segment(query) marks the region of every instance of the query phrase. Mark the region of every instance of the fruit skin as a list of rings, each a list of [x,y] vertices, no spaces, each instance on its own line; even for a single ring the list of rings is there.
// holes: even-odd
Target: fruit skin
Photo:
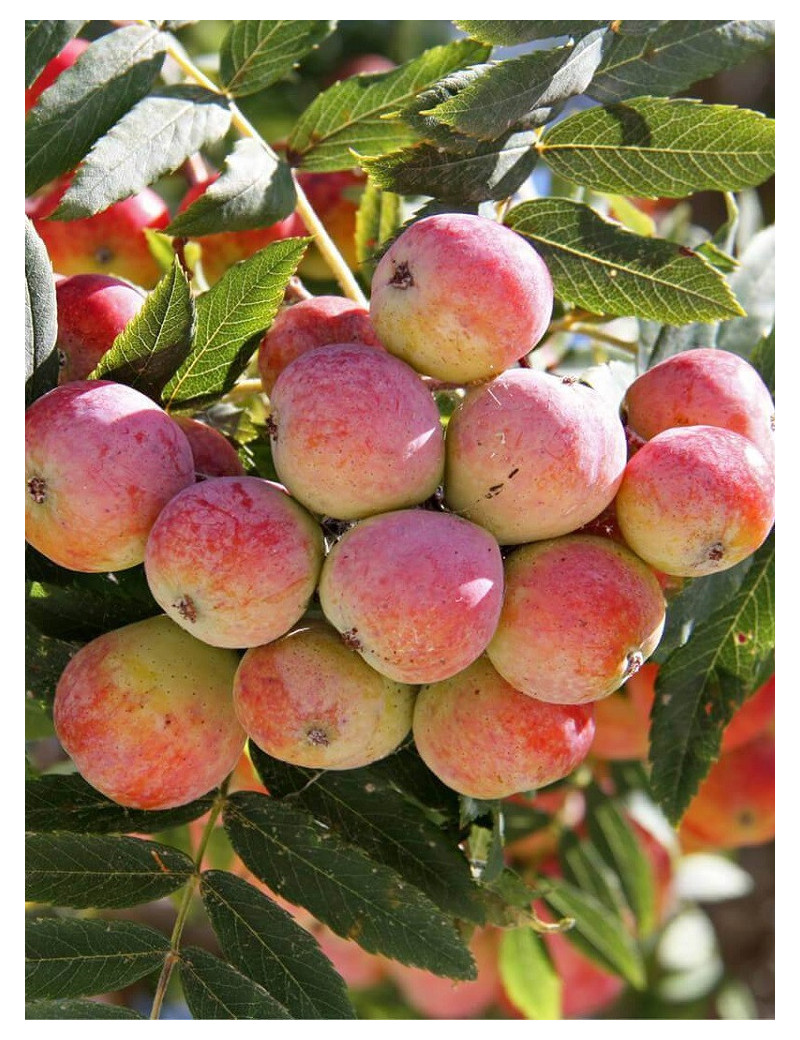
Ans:
[[[41,94],[52,85],[64,70],[74,64],[80,56],[89,46],[89,42],[79,38],[73,38],[67,42],[60,52],[48,62],[32,85],[25,92],[25,110],[26,114],[36,103]]]
[[[235,768],[246,739],[233,710],[232,684],[238,661],[235,652],[204,646],[162,615],[104,634],[82,647],[67,665],[56,687],[53,718],[58,738],[87,782],[117,803],[136,809],[167,809],[185,804],[215,788]]]
[[[305,235],[305,228],[297,216],[293,213],[283,219],[267,227],[241,231],[224,231],[201,236],[192,236],[193,240],[199,241],[202,249],[201,258],[203,275],[209,287],[217,282],[232,265],[253,255],[273,242],[292,237]],[[208,187],[218,179],[219,173],[215,174],[190,187],[178,206],[178,213],[183,212],[205,192]]]
[[[195,477],[197,481],[213,477],[245,475],[245,469],[234,446],[216,429],[203,422],[188,416],[173,416],[189,441],[193,456],[195,469]]]
[[[657,663],[647,662],[625,682],[618,692],[597,702],[595,714],[596,731],[591,753],[592,757],[605,761],[634,760],[646,761],[649,753],[649,733],[651,712],[655,697],[655,681],[659,667]]]
[[[242,726],[261,749],[281,761],[308,768],[350,769],[363,767],[393,752],[410,731],[416,689],[381,676],[341,640],[338,632],[324,621],[308,620],[273,642],[247,650],[241,662],[234,683],[234,703]]]
[[[77,274],[60,279],[56,286],[56,295],[58,331],[56,344],[62,364],[59,375],[59,383],[85,379],[91,373],[117,337],[142,307],[147,297],[140,288],[118,278],[100,274]]]
[[[636,378],[627,390],[621,406],[628,425],[640,437],[646,440],[669,428],[698,425],[718,426],[739,433],[753,442],[769,462],[774,461],[774,405],[769,391],[754,367],[742,357],[726,350],[706,348],[696,348],[669,357]]]
[[[417,684],[446,678],[465,668],[483,652],[496,627],[502,603],[503,569],[499,547],[490,534],[474,524],[446,513],[415,509],[394,511],[370,518],[349,529],[329,551],[321,572],[318,594],[326,618],[375,670],[396,681]]]
[[[306,195],[310,205],[321,221],[337,249],[351,270],[356,270],[358,265],[355,242],[356,220],[360,198],[366,183],[366,176],[359,170],[343,170],[331,172],[301,172],[297,174],[298,183]],[[307,250],[298,268],[298,273],[302,278],[322,281],[331,280],[334,276],[326,261],[313,242]],[[297,217],[301,230],[296,234],[309,234],[302,219]]]
[[[380,983],[386,976],[386,960],[380,956],[370,953],[353,940],[341,937],[324,924],[315,922],[310,929],[325,956],[329,959],[338,973],[344,980],[348,988],[355,991],[365,990]]]
[[[522,693],[553,703],[575,704],[597,700],[611,694],[652,654],[659,642],[665,622],[665,603],[659,584],[649,568],[626,548],[602,537],[574,534],[521,546],[505,558],[505,597],[497,629],[487,648],[488,657],[501,675]]]
[[[90,217],[67,221],[46,219],[54,212],[69,183],[69,178],[63,178],[43,195],[26,201],[26,211],[46,248],[55,271],[66,276],[82,273],[110,274],[129,281],[145,289],[152,289],[161,276],[161,271],[148,246],[145,229],[163,230],[169,222],[169,211],[164,201],[154,190],[147,188]]]
[[[165,504],[195,479],[191,449],[184,434],[167,413],[146,396],[125,385],[103,380],[69,382],[36,399],[25,414],[26,541],[54,562],[75,571],[102,572],[124,569],[142,563],[149,531]]]
[[[773,735],[765,733],[742,745],[722,754],[713,765],[683,817],[679,831],[682,842],[689,844],[691,849],[732,849],[766,843],[775,837],[775,743]]]
[[[308,350],[286,367],[276,381],[271,397],[270,425],[274,466],[281,482],[312,512],[347,521],[422,503],[435,492],[442,479],[444,467],[444,443],[437,405],[425,384],[411,368],[385,352],[359,343],[326,345]]]
[[[628,459],[624,429],[617,415],[596,390],[573,379],[559,377],[530,369],[508,370],[487,384],[470,390],[451,416],[446,435],[445,500],[449,508],[490,530],[502,545],[519,544],[566,534],[595,518],[615,497]]]
[[[553,933],[543,937],[556,971],[562,983],[562,1018],[567,1019],[589,1018],[598,1014],[612,1005],[625,990],[625,981],[619,976],[604,969],[581,951],[563,934]]]
[[[385,252],[373,274],[370,311],[375,329],[386,348],[423,374],[446,381],[465,384],[488,380],[508,368],[535,347],[548,328],[553,306],[553,287],[549,271],[539,254],[517,233],[491,220],[468,214],[449,213],[423,218],[406,229]]]
[[[431,771],[456,792],[480,799],[501,798],[545,786],[571,773],[587,756],[594,733],[593,706],[549,704],[527,696],[511,687],[496,671],[487,657],[483,656],[461,672],[447,680],[423,686],[417,695],[412,728],[417,750]]]
[[[769,535],[774,519],[774,476],[772,466],[749,440],[735,432],[718,427],[702,425],[669,429],[648,440],[628,462],[615,500],[619,529],[630,548],[651,566],[671,575],[695,577],[727,569],[754,553]]]
[[[752,693],[735,712],[723,733],[721,748],[723,754],[733,750],[763,734],[774,734],[775,714],[775,674]]]
[[[312,348],[331,344],[358,343],[383,349],[370,321],[368,309],[344,297],[332,296],[318,296],[303,300],[281,310],[259,344],[258,355],[258,367],[263,389],[269,396],[278,377],[291,361]]]
[[[475,961],[477,976],[474,980],[459,981],[436,975],[430,971],[391,960],[386,962],[386,972],[410,1006],[428,1019],[447,1020],[459,1020],[479,1018],[494,1005],[500,994],[501,986],[498,962],[499,932],[491,928],[478,928],[473,933],[468,945]]]
[[[154,598],[174,621],[198,638],[214,646],[243,648],[260,645],[282,636],[302,616],[315,589],[324,553],[323,533],[314,519],[277,484],[255,476],[209,478],[184,489],[165,506],[150,530],[145,552],[145,575]]]
[[[327,81],[328,85],[355,75],[380,73],[390,71],[396,67],[395,63],[385,55],[377,53],[365,53],[353,55],[337,67],[333,76]]]

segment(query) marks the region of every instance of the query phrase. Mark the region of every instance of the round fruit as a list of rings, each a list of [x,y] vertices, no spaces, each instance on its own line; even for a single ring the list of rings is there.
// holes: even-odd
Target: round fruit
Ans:
[[[191,447],[194,460],[196,480],[202,480],[212,477],[244,475],[245,469],[235,448],[220,431],[199,420],[186,416],[174,416],[175,420],[183,431]]]

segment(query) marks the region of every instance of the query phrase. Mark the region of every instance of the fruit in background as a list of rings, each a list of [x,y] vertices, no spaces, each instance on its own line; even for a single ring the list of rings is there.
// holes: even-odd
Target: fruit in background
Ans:
[[[737,432],[753,442],[769,462],[774,461],[774,405],[769,391],[754,367],[742,357],[722,349],[696,348],[671,356],[637,377],[628,388],[622,402],[622,411],[628,425],[641,439],[648,440],[666,429],[696,425],[717,426]]]
[[[507,806],[504,810],[508,834],[508,824],[517,807],[524,813],[531,810],[535,813],[543,813],[555,819],[549,823],[517,838],[506,838],[505,849],[513,862],[523,864],[527,867],[536,865],[544,859],[557,854],[560,833],[564,827],[574,829],[581,823],[585,814],[586,801],[584,792],[568,783],[551,789],[512,795],[505,800]],[[596,716],[598,704],[594,708]]]
[[[444,442],[437,406],[425,383],[412,369],[386,352],[363,344],[342,343],[313,348],[300,355],[279,376],[272,390],[269,422],[275,471],[291,493],[312,512],[346,521],[422,503],[436,491],[444,470]]]
[[[570,533],[597,516],[614,499],[625,469],[627,450],[624,428],[616,412],[597,391],[573,378],[563,378],[531,369],[510,369],[484,385],[469,390],[448,422],[446,441],[445,500],[450,509],[489,529],[502,545],[526,543]]]
[[[665,622],[665,603],[661,589],[650,569],[628,549],[602,537],[574,534],[519,547],[504,560],[505,592],[499,623],[486,651],[495,668],[513,687],[530,696],[553,703],[575,704],[598,700],[613,692],[642,665],[658,645]]]
[[[355,75],[380,73],[390,71],[396,67],[395,63],[385,55],[376,53],[365,53],[352,56],[339,65],[332,76],[326,81],[328,85]]]
[[[144,559],[146,578],[155,600],[174,621],[201,640],[215,646],[235,648],[251,647],[274,640],[288,631],[303,614],[315,590],[325,549],[320,526],[281,486],[258,477],[236,477],[215,477],[194,484],[174,496],[160,513],[148,536]]]
[[[232,687],[238,660],[236,653],[203,645],[162,615],[101,635],[80,649],[68,663],[56,687],[53,718],[58,738],[86,781],[117,803],[133,808],[152,810],[172,808],[190,802],[218,786],[236,766],[246,740],[233,708]]]
[[[266,227],[242,231],[224,231],[201,236],[190,236],[200,244],[202,271],[208,286],[213,285],[234,264],[253,255],[273,242],[292,237],[305,235],[305,230],[297,215],[293,213],[283,219]],[[179,213],[185,210],[203,194],[210,184],[217,180],[219,172],[190,187],[177,208]]]
[[[688,852],[698,849],[732,849],[769,842],[775,835],[775,746],[773,734],[763,734],[723,754],[712,766],[681,821],[679,835]]]
[[[429,768],[443,783],[462,794],[481,799],[502,798],[548,785],[568,775],[586,758],[594,735],[593,704],[569,705],[551,704],[529,697],[510,686],[484,656],[459,673],[444,681],[423,686],[417,696],[412,727],[417,750]]]
[[[46,248],[55,271],[65,276],[83,273],[109,274],[129,281],[145,289],[152,289],[162,273],[150,250],[144,229],[162,230],[169,222],[169,212],[165,202],[153,189],[147,188],[90,217],[71,220],[47,219],[55,210],[68,186],[69,178],[62,178],[41,195],[26,200],[26,211]]]
[[[366,177],[361,171],[344,170],[332,172],[298,172],[297,179],[312,208],[324,226],[334,244],[350,268],[355,271],[358,265],[355,242],[356,218],[361,195],[366,184]],[[312,243],[307,250],[297,270],[301,278],[323,281],[333,279],[334,275],[316,245]],[[301,234],[308,233],[300,219]]]
[[[774,734],[775,712],[775,676],[774,674],[746,699],[733,715],[723,734],[721,748],[723,754],[736,748],[763,734]]]
[[[335,933],[324,924],[316,923],[310,929],[325,956],[331,961],[335,969],[350,989],[357,991],[367,989],[381,982],[387,975],[387,961],[378,955],[370,953],[358,945],[356,941],[343,938]]]
[[[553,285],[546,263],[521,235],[494,221],[469,214],[451,213],[427,217],[410,225],[386,250],[373,273],[370,311],[376,332],[387,349],[423,374],[445,381],[463,384],[484,381],[500,374],[533,349],[547,330],[553,307]]]
[[[674,576],[695,577],[727,569],[754,553],[767,538],[774,522],[774,469],[750,440],[735,432],[720,427],[702,426],[678,427],[661,432],[645,443],[628,462],[616,498],[616,513],[621,532],[629,547],[651,566]]]
[[[361,768],[393,752],[410,731],[415,689],[380,675],[340,638],[339,633],[326,622],[313,620],[301,623],[280,639],[248,650],[242,659],[234,682],[234,700],[237,713],[246,732],[264,752],[279,760],[307,768],[344,769]]]
[[[383,349],[371,323],[368,309],[347,298],[336,296],[317,296],[297,302],[282,309],[261,341],[258,352],[258,366],[264,391],[270,395],[278,377],[291,361],[312,348],[333,344],[362,344]]]
[[[567,1019],[588,1018],[599,1014],[610,1007],[621,995],[625,989],[625,981],[619,976],[604,969],[580,950],[562,933],[544,935],[544,940],[562,985],[562,1018]]]
[[[500,995],[501,985],[497,961],[498,955],[499,932],[489,928],[477,928],[468,943],[477,968],[477,978],[466,981],[456,981],[436,975],[429,971],[395,961],[386,961],[386,972],[411,1007],[426,1017],[432,1019],[477,1019],[495,1004]]]
[[[26,114],[36,103],[41,94],[54,83],[64,70],[74,64],[80,56],[89,46],[89,42],[79,38],[74,38],[67,42],[60,52],[47,63],[35,81],[25,92],[25,110]]]
[[[196,480],[200,481],[211,477],[238,476],[245,474],[245,469],[235,448],[220,431],[199,420],[186,416],[173,416],[189,441],[193,456]]]
[[[98,380],[67,383],[38,398],[27,410],[25,420],[26,541],[56,563],[75,571],[102,572],[123,569],[142,563],[149,532],[161,510],[177,493],[195,481],[191,448],[184,434],[169,415],[145,395],[123,384]]]
[[[655,681],[659,666],[655,663],[647,662],[615,693],[597,702],[595,710],[595,736],[591,751],[592,758],[609,761],[626,760],[646,760],[649,753],[649,738],[650,716],[655,696]]]
[[[450,514],[420,509],[390,511],[363,521],[346,531],[329,552],[322,569],[318,593],[323,612],[348,645],[357,650],[371,667],[395,681],[415,684],[447,678],[464,669],[483,652],[496,627],[503,596],[503,566],[499,547],[488,531]]]
[[[56,343],[61,364],[59,383],[85,379],[94,369],[116,338],[139,311],[146,300],[146,293],[138,287],[115,277],[98,274],[77,274],[59,279],[56,286],[57,320],[58,331]]]

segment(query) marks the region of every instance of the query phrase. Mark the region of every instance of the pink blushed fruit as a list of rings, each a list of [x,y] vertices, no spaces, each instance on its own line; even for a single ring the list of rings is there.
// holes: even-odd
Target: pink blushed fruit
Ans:
[[[245,475],[245,469],[235,448],[221,432],[205,423],[188,416],[174,416],[175,420],[183,431],[191,447],[194,461],[196,480],[202,480],[212,477]]]
[[[148,534],[162,508],[176,494],[195,480],[191,448],[183,433],[166,412],[143,394],[123,384],[100,380],[66,383],[35,400],[25,414],[26,541],[59,565],[76,571],[101,572],[129,568],[142,562]]]
[[[517,689],[530,696],[553,703],[576,704],[601,699],[620,687],[656,649],[665,624],[665,601],[659,584],[651,569],[626,548],[599,536],[574,534],[521,546],[505,559],[505,596],[500,621],[486,652],[498,672]]]
[[[341,640],[338,632],[325,622],[314,620],[302,623],[278,640],[248,650],[241,661],[234,684],[234,697],[237,714],[248,735],[268,754],[282,761],[309,768],[336,769],[360,768],[393,752],[409,732],[416,688],[393,681],[379,674]]]
[[[258,353],[258,366],[264,391],[270,395],[278,376],[291,361],[312,348],[332,344],[359,343],[378,348],[382,347],[372,326],[368,309],[344,297],[330,296],[320,296],[302,300],[281,310],[260,343]]]
[[[769,391],[754,367],[742,357],[721,349],[697,348],[671,356],[637,377],[628,388],[622,406],[628,426],[645,441],[670,428],[698,425],[718,426],[739,433],[753,442],[770,463],[774,458],[774,405]]]
[[[63,383],[86,378],[91,373],[122,331],[142,307],[146,299],[146,292],[128,282],[103,274],[77,274],[59,280],[56,287],[58,333],[56,343],[61,364],[58,382]]]
[[[258,477],[214,477],[192,485],[172,499],[157,518],[147,541],[144,564],[147,580],[154,598],[169,616],[196,637],[214,646],[243,648],[260,645],[284,635],[302,615],[315,589],[325,549],[320,525],[280,486]]]
[[[670,575],[695,577],[727,569],[754,553],[768,537],[774,521],[774,478],[772,466],[748,439],[733,431],[713,426],[691,426],[666,430],[645,443],[629,460],[615,500],[619,529],[630,548],[653,567]]]
[[[406,229],[384,253],[372,277],[370,311],[376,332],[387,349],[421,373],[445,381],[465,384],[491,379],[535,348],[547,329],[553,307],[553,287],[549,271],[539,254],[517,233],[492,220],[468,214],[449,213],[423,218]]]
[[[231,690],[238,661],[236,653],[203,645],[162,615],[104,634],[81,648],[67,665],[57,685],[54,706],[54,720],[57,736],[85,780],[112,800],[132,808],[152,810],[172,808],[190,802],[218,786],[237,764],[246,738],[236,718]]]
[[[277,379],[271,397],[270,425],[274,465],[280,480],[298,500],[314,513],[344,520],[353,520],[421,503],[436,491],[444,470],[444,441],[437,407],[429,390],[413,369],[385,352],[362,344],[334,344],[310,349],[290,364]]]
[[[412,728],[417,750],[429,768],[443,783],[460,793],[479,799],[496,799],[545,786],[568,775],[586,758],[594,735],[593,704],[572,705],[550,704],[527,696],[514,688],[499,674],[486,656],[482,656],[466,669],[448,679],[422,687],[417,695]]]
[[[446,433],[445,501],[449,508],[491,531],[501,544],[519,544],[570,533],[597,516],[614,499],[626,464],[627,450],[624,429],[615,411],[595,389],[572,378],[563,378],[530,369],[514,369],[479,387],[471,389],[452,415]]]
[[[483,652],[496,627],[503,596],[503,568],[499,547],[491,535],[476,525],[446,513],[416,509],[389,512],[363,521],[348,530],[329,551],[320,577],[319,600],[327,619],[374,669],[399,682],[424,683],[446,678],[466,667]]]

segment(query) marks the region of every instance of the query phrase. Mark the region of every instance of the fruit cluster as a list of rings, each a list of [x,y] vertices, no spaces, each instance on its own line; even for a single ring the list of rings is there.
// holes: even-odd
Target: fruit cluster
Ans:
[[[419,219],[390,245],[375,269],[369,311],[343,300],[315,297],[285,308],[261,342],[257,363],[269,398],[269,431],[279,484],[245,473],[224,437],[188,418],[175,419],[139,392],[120,383],[87,378],[98,357],[82,361],[68,331],[88,312],[68,302],[80,278],[108,293],[103,276],[76,275],[59,283],[60,342],[70,379],[33,403],[26,415],[26,539],[63,568],[107,573],[141,564],[162,615],[101,636],[75,654],[58,683],[54,713],[58,736],[88,782],[123,805],[156,809],[182,804],[218,785],[235,765],[248,735],[271,756],[302,766],[347,770],[391,754],[410,732],[426,765],[454,790],[478,798],[500,798],[549,784],[569,774],[591,750],[595,707],[635,674],[657,647],[665,622],[664,576],[694,577],[731,567],[761,546],[773,524],[772,400],[753,367],[732,353],[696,349],[669,359],[633,381],[620,411],[588,383],[526,366],[550,321],[554,291],[546,264],[521,236],[490,219],[453,213]],[[445,431],[435,395],[442,386],[463,388]],[[119,303],[122,325],[142,302],[131,289]],[[612,511],[612,538],[595,521]]]

